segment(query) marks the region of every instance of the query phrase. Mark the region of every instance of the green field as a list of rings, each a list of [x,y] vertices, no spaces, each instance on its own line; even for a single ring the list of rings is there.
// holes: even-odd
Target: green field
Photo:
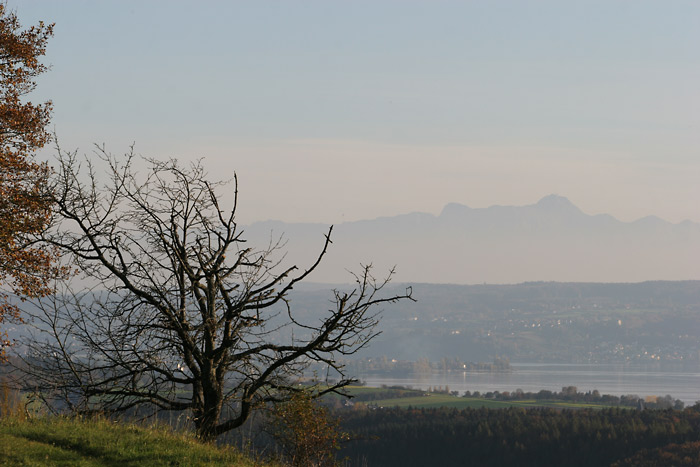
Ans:
[[[433,408],[446,407],[462,409],[471,407],[476,408],[480,407],[493,408],[520,407],[530,408],[537,407],[574,408],[602,408],[610,406],[600,404],[592,404],[550,400],[534,400],[502,401],[480,398],[473,398],[457,397],[449,395],[437,394],[432,394],[422,397],[411,397],[388,399],[382,399],[371,402],[381,407],[400,407]]]
[[[507,401],[470,397],[461,397],[448,394],[434,393],[428,393],[423,391],[409,390],[405,391],[416,394],[409,397],[380,398],[382,394],[388,392],[387,388],[375,388],[360,386],[350,386],[347,391],[358,400],[369,405],[382,407],[421,408],[432,408],[447,407],[460,409],[467,408],[477,408],[481,407],[492,408],[522,407],[527,408],[541,407],[564,408],[601,408],[610,407],[609,405],[592,403],[576,402],[570,402],[559,400],[540,400],[530,399]],[[361,400],[372,394],[379,396],[369,400]]]

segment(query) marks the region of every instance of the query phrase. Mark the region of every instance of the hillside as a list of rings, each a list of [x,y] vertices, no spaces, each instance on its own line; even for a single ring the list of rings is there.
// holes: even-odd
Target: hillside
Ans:
[[[519,284],[489,284],[467,285],[418,283],[390,283],[385,294],[400,293],[410,286],[417,301],[384,305],[378,330],[382,333],[354,357],[384,357],[415,361],[424,357],[437,362],[445,357],[474,362],[490,362],[497,357],[507,358],[514,362],[570,363],[671,364],[700,364],[700,281],[651,281],[636,283],[584,283],[530,282]],[[347,286],[309,283],[297,285],[290,295],[291,305],[301,322],[314,323],[328,310],[332,287],[347,291]],[[10,339],[18,339],[17,352],[25,352],[21,341],[29,331],[28,326],[14,326],[8,330]],[[283,325],[285,316],[282,312],[270,325]],[[303,335],[304,329],[295,329],[298,335]]]
[[[222,448],[197,442],[192,436],[176,434],[164,429],[145,428],[106,421],[85,421],[57,418],[47,418],[29,421],[19,421],[15,419],[0,418],[0,465],[11,466],[102,466],[106,465],[133,466],[187,466],[192,465],[249,467],[267,465],[253,460],[230,448]]]
[[[413,361],[426,357],[437,362],[444,357],[457,357],[465,361],[490,361],[499,356],[522,362],[576,363],[698,364],[700,356],[700,281],[656,282],[635,283],[575,283],[533,282],[509,285],[459,285],[410,283],[416,302],[402,303],[385,307],[379,329],[382,333],[359,356],[379,356]],[[292,305],[303,313],[300,317],[312,322],[327,306],[328,286],[298,287],[292,296]],[[391,284],[391,291],[398,292],[409,284]]]

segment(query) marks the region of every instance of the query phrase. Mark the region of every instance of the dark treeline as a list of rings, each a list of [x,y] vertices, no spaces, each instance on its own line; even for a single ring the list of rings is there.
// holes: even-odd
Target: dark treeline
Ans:
[[[613,467],[656,467],[660,466],[689,467],[695,467],[700,466],[700,441],[675,444],[675,443],[658,448],[652,449],[644,449],[638,452],[633,456],[617,463],[613,464]]]
[[[606,394],[601,395],[598,390],[579,392],[576,386],[564,386],[560,392],[552,391],[543,389],[536,393],[523,391],[517,388],[514,392],[506,391],[492,391],[484,393],[466,391],[462,397],[469,397],[490,399],[504,401],[534,400],[541,401],[559,401],[589,403],[597,403],[615,406],[661,409],[673,408],[681,411],[685,406],[684,402],[669,395],[663,396],[648,396],[644,401],[636,394],[623,395],[619,396]]]
[[[391,409],[343,412],[343,427],[354,434],[354,439],[343,448],[342,455],[350,458],[349,465],[414,466],[438,465],[445,466],[531,466],[554,465],[582,466],[627,465],[635,465],[623,460],[652,453],[658,459],[668,459],[671,451],[681,452],[700,438],[700,405],[682,410],[635,410],[615,408],[600,410],[570,410],[510,408],[506,409]],[[689,462],[697,461],[697,454]]]

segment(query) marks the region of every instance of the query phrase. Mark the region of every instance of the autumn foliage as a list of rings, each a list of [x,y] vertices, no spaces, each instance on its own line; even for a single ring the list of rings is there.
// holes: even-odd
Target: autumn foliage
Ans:
[[[49,293],[48,280],[54,271],[52,253],[32,243],[32,236],[44,229],[50,217],[50,198],[46,196],[49,170],[48,165],[34,161],[35,152],[49,142],[50,136],[46,129],[51,113],[51,102],[36,104],[23,99],[36,87],[35,78],[48,69],[38,59],[44,55],[46,43],[53,31],[53,26],[42,23],[23,30],[15,13],[7,9],[6,5],[0,3],[0,288],[0,323],[20,320],[19,309],[8,301],[8,293],[24,298],[42,296]],[[0,359],[4,354],[4,347],[9,344],[5,333],[0,333]]]
[[[308,392],[300,391],[287,402],[275,405],[270,415],[271,434],[281,449],[282,460],[289,466],[320,467],[333,467],[341,464],[336,457],[341,442],[349,440],[349,436],[340,430],[340,420],[332,415],[327,408],[323,406]]]

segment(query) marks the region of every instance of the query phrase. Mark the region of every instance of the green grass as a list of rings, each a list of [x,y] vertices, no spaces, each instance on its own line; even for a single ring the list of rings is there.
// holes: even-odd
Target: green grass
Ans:
[[[538,400],[532,399],[522,400],[502,401],[490,399],[469,397],[461,397],[448,394],[421,392],[422,395],[363,401],[364,403],[384,407],[400,407],[431,408],[448,407],[461,409],[466,408],[477,408],[481,407],[492,408],[522,407],[524,408],[545,407],[578,409],[583,408],[601,408],[610,407],[610,405],[596,403],[572,402],[557,400]],[[359,386],[350,386],[346,388],[351,395],[359,396],[374,393],[380,394],[388,389]]]
[[[80,420],[57,417],[47,417],[35,420],[19,420],[15,418],[0,418],[0,465],[7,466],[214,466],[230,466],[249,467],[267,465],[255,461],[232,448],[225,448],[199,442],[191,435],[176,433],[164,428],[146,428],[103,420]]]
[[[372,401],[370,403],[382,407],[399,407],[404,408],[408,407],[421,408],[438,408],[442,407],[461,408],[475,407],[502,408],[508,407],[514,405],[508,402],[477,398],[464,398],[440,394],[431,394],[426,396],[397,398]]]
[[[601,404],[559,401],[553,400],[534,400],[500,401],[491,399],[459,397],[443,394],[430,394],[426,396],[385,399],[368,402],[383,407],[398,407],[433,408],[446,407],[462,409],[463,408],[477,408],[481,407],[492,408],[522,407],[525,408],[544,407],[565,408],[604,408],[610,406]]]

